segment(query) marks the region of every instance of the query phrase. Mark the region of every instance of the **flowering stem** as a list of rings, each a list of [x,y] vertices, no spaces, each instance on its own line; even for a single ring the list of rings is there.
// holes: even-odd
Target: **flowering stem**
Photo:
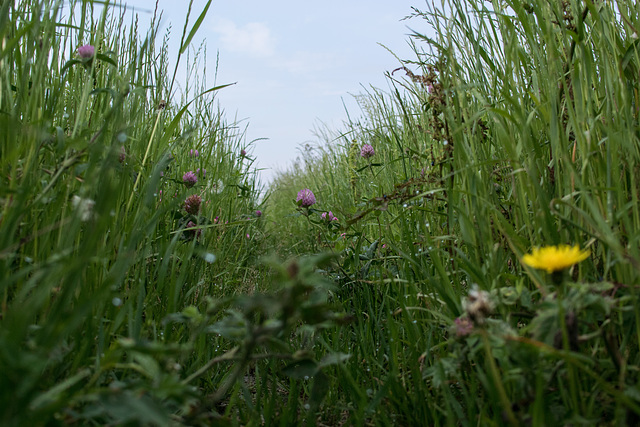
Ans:
[[[512,406],[508,398],[502,382],[498,368],[493,357],[490,344],[486,330],[481,330],[481,334],[483,342],[483,345],[486,355],[494,385],[499,395],[500,400],[510,424],[514,427],[519,425],[515,416],[512,410]]]
[[[566,318],[563,301],[563,290],[564,292],[563,284],[557,285],[558,320],[561,329],[563,350],[567,353],[571,351],[569,340],[569,335],[566,322]],[[578,411],[580,404],[579,395],[576,382],[575,369],[573,365],[567,363],[567,374],[569,378],[569,383],[570,391],[574,406],[574,411]]]

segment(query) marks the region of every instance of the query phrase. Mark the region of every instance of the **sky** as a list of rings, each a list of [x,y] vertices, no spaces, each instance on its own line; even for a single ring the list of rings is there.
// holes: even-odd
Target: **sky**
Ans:
[[[239,119],[247,126],[246,141],[257,141],[248,153],[255,158],[263,183],[271,182],[277,170],[285,170],[300,154],[299,148],[306,143],[319,141],[313,130],[326,126],[338,130],[346,119],[345,104],[352,118],[361,115],[353,97],[371,87],[387,90],[388,86],[384,74],[402,66],[394,54],[401,59],[416,59],[407,36],[414,30],[423,33],[428,31],[422,19],[402,20],[412,13],[411,6],[424,10],[426,0],[330,0],[307,2],[296,0],[214,0],[192,45],[197,47],[204,41],[207,48],[207,81],[210,86],[222,84],[235,83],[217,93],[217,99],[228,120]],[[165,11],[160,34],[171,25],[172,41],[177,51],[188,5],[187,1],[159,0],[159,8]],[[150,19],[155,0],[122,0],[137,11],[142,25]],[[194,22],[206,4],[206,0],[195,0],[190,23]],[[216,78],[216,55],[219,59]]]

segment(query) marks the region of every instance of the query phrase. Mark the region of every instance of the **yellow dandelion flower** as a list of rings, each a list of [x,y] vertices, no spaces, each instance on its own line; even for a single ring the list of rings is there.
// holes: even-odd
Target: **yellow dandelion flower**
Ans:
[[[533,249],[531,254],[524,255],[522,259],[523,263],[533,268],[545,270],[549,273],[563,270],[586,259],[590,253],[588,250],[581,250],[578,245],[572,247],[568,245],[561,245],[557,246],[549,246]]]

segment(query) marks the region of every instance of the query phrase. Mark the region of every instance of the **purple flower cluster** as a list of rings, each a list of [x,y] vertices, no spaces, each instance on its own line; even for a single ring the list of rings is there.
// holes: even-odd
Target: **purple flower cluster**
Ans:
[[[474,325],[469,318],[465,316],[462,316],[455,319],[455,331],[457,337],[463,337],[469,335],[473,330]]]
[[[197,149],[191,149],[190,152],[190,157],[199,157],[199,153]]]
[[[189,171],[183,175],[183,182],[188,188],[192,187],[196,184],[198,180],[196,175],[193,171]]]
[[[338,218],[334,216],[332,212],[330,211],[328,212],[323,212],[321,215],[322,220],[328,221],[329,222],[334,221],[338,221]]]
[[[256,210],[255,212],[255,216],[257,217],[261,217],[262,216],[262,212],[260,210]]]
[[[191,195],[185,200],[184,204],[184,208],[186,212],[190,214],[197,215],[200,209],[201,204],[202,200],[200,196],[196,195]]]
[[[198,228],[194,230],[189,230],[189,232],[187,233],[191,234],[192,237],[198,238],[200,237],[202,233],[202,229]],[[187,224],[187,228],[191,228],[196,227],[197,224],[192,221],[189,221]]]
[[[298,192],[296,202],[297,202],[299,206],[307,208],[311,206],[316,203],[316,199],[313,193],[310,189],[303,189]]]
[[[364,144],[362,147],[361,152],[360,154],[362,158],[368,159],[373,156],[374,156],[375,152],[373,147],[369,144]]]
[[[93,57],[95,53],[95,49],[94,46],[88,44],[78,47],[77,51],[79,56],[83,59],[89,59]]]
[[[204,168],[201,170],[199,167],[196,171],[197,176],[198,175],[202,175],[202,178],[206,178],[206,169]]]

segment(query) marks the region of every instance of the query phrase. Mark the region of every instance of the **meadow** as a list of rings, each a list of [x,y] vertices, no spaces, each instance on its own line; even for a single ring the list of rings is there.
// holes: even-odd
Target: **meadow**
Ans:
[[[207,82],[203,69],[206,47],[191,43],[214,3],[191,13],[180,32],[159,34],[160,10],[142,35],[137,17],[127,22],[120,8],[100,1],[15,0],[0,3],[0,422],[7,426],[74,425],[282,425],[449,425],[637,425],[640,421],[640,205],[640,11],[633,0],[450,0],[415,6],[411,22],[431,31],[411,34],[415,58],[398,58],[398,68],[388,71],[389,89],[373,88],[357,97],[361,111],[348,115],[341,129],[323,129],[300,161],[278,175],[268,187],[261,182],[242,125],[229,120],[215,97],[226,85]],[[170,62],[169,37],[180,37],[177,60]],[[179,64],[186,64],[187,81],[177,82]]]

